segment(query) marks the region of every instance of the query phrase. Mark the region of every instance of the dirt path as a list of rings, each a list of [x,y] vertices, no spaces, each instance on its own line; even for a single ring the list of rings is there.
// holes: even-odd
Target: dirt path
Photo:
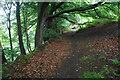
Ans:
[[[13,78],[55,78],[90,78],[90,76],[84,76],[85,72],[93,72],[100,73],[98,72],[107,73],[105,76],[110,75],[114,75],[110,72],[115,72],[112,70],[108,70],[108,68],[113,69],[114,66],[110,60],[113,59],[117,58],[117,60],[120,56],[118,49],[118,38],[116,34],[118,29],[117,24],[118,23],[110,23],[106,25],[102,25],[102,27],[91,28],[84,30],[81,31],[77,33],[73,32],[69,32],[63,35],[63,38],[60,40],[56,40],[53,42],[47,45],[44,50],[39,52],[39,51],[32,57],[26,60],[19,60],[22,61],[15,66],[14,65],[15,70],[16,70],[13,76]],[[104,67],[106,71],[107,72],[102,71],[103,70]],[[96,77],[99,78],[99,76]],[[106,69],[107,67],[107,71]]]
[[[111,43],[113,43],[117,44],[117,40],[116,42],[112,39],[118,40],[115,38],[117,38],[116,31],[118,30],[117,25],[116,23],[112,23],[105,25],[101,27],[88,29],[83,31],[77,32],[79,33],[70,32],[65,34],[64,37],[66,37],[69,41],[70,39],[71,45],[71,49],[69,50],[71,54],[63,63],[63,65],[58,69],[55,77],[60,78],[81,78],[83,77],[83,73],[88,71],[93,72],[100,72],[103,68],[104,66],[108,66],[109,64],[110,68],[112,64],[111,63],[109,60],[110,59],[115,58],[119,55],[118,51],[117,51],[114,49],[112,53],[110,56],[110,53],[108,54],[107,55],[105,54],[109,52],[109,49],[111,47],[107,47],[106,50],[108,50],[106,53],[98,50],[96,49],[102,49],[104,50],[105,48],[98,48],[93,46],[98,45],[100,47],[100,45],[104,46],[105,46],[109,45],[114,47],[115,48],[117,48],[118,45],[114,45]],[[106,57],[102,60],[101,61],[99,57],[102,56],[102,55]],[[98,42],[97,44],[93,44],[97,42],[95,41],[99,41]],[[101,43],[102,41],[104,43]],[[105,43],[108,42],[108,44]],[[113,53],[114,52],[116,53],[113,54]],[[101,44],[99,45],[100,42]]]

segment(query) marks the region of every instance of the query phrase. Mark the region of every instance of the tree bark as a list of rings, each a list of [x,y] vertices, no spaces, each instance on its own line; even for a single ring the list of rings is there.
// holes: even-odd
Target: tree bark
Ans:
[[[10,42],[11,52],[13,49],[12,41],[11,32],[11,27],[10,14],[12,13],[9,13],[8,17],[9,15],[8,19],[9,25],[9,29],[8,27],[9,33]],[[12,55],[12,62],[14,60],[13,56],[13,52],[11,55]]]
[[[60,8],[63,3],[64,5],[64,2],[60,2],[58,5],[54,6],[51,12],[53,13],[55,11],[59,8]],[[54,4],[54,3],[53,2],[53,4]]]
[[[22,10],[24,22],[25,32],[27,40],[27,47],[29,54],[31,51],[31,50],[29,38],[27,26],[27,13],[24,9],[23,7],[23,10]],[[24,13],[24,11],[25,11],[25,12]]]
[[[25,30],[25,31],[27,39],[27,47],[29,54],[31,52],[30,41],[29,42],[29,37],[28,32],[26,27]]]
[[[3,49],[0,41],[0,62],[1,60],[3,65],[4,62],[7,62],[6,58],[5,58]],[[1,57],[1,55],[2,55],[2,56]]]
[[[43,38],[43,29],[45,25],[46,19],[48,14],[48,10],[49,2],[45,2],[41,3],[39,1],[38,6],[39,10],[40,9],[38,13],[38,19],[36,31],[35,36],[35,47],[40,47],[44,41]]]
[[[21,25],[20,14],[20,6],[19,2],[16,2],[17,6],[16,7],[16,15],[17,21],[18,33],[19,44],[20,48],[21,54],[25,55],[26,54],[25,49],[23,44],[22,35]]]
[[[8,18],[9,25],[9,29],[8,27],[9,33],[10,42],[11,50],[13,49],[13,48],[11,35],[11,24],[10,17],[10,13],[9,16],[9,20]]]

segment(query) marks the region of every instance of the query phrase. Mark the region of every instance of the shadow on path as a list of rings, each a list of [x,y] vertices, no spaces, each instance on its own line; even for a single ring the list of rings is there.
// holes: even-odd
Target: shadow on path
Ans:
[[[95,60],[97,61],[93,61],[91,60],[86,62],[82,62],[81,63],[80,58],[87,55],[94,56],[94,54],[93,53],[89,51],[84,49],[84,46],[87,46],[90,40],[94,40],[96,37],[99,41],[100,38],[104,36],[108,36],[115,35],[115,31],[118,30],[117,23],[112,23],[105,25],[101,27],[96,28],[92,28],[81,31],[77,33],[75,32],[69,32],[64,34],[63,37],[67,38],[71,43],[71,49],[68,51],[72,54],[68,57],[67,57],[66,61],[64,61],[62,66],[57,70],[57,75],[54,77],[59,78],[81,78],[83,74],[83,72],[90,70],[88,69],[91,68],[91,70],[95,70],[92,68],[96,66],[97,64],[98,66],[97,71],[99,71],[99,61]],[[102,66],[102,61],[101,64]],[[103,64],[104,66],[104,63]]]

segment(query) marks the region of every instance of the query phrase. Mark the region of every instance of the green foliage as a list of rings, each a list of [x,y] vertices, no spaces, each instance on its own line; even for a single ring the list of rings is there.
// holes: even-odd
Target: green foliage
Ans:
[[[101,72],[99,73],[101,74],[108,78],[115,78],[116,74],[117,76],[116,69],[112,68],[113,67],[104,66]],[[119,75],[118,74],[118,76],[119,76]]]
[[[8,68],[4,66],[2,69],[4,71],[9,72],[9,68]]]
[[[88,71],[83,73],[83,78],[115,78],[115,75],[117,75],[116,72],[116,70],[112,68],[107,68],[109,67],[104,66],[102,70],[98,73],[94,72],[90,72]]]
[[[14,50],[11,51],[10,48],[8,32],[8,30],[6,26],[6,22],[7,20],[6,15],[2,14],[0,16],[1,20],[0,21],[1,22],[0,25],[1,25],[0,30],[1,33],[0,36],[1,39],[0,39],[2,43],[7,61],[10,62],[12,57],[11,55],[13,54],[15,60],[20,54],[20,51],[19,46],[17,30],[16,23],[16,16],[12,14],[15,14],[15,8],[12,7],[11,12],[11,29],[12,41],[14,49]],[[20,11],[21,19],[22,30],[23,36],[23,40],[24,46],[26,50],[27,54],[28,53],[27,48],[27,42],[25,33],[24,18],[23,16],[24,14],[27,21],[26,22],[26,26],[27,26],[30,43],[32,50],[34,50],[35,34],[36,27],[37,23],[38,10],[38,3],[36,2],[28,2],[24,3],[23,1],[23,5],[22,3]],[[95,12],[94,9],[89,9],[91,10],[81,11],[83,12],[79,11],[69,13],[65,13],[59,16],[67,17],[70,20],[76,23],[92,22],[93,23],[88,23],[84,25],[80,25],[82,26],[82,29],[87,28],[93,26],[94,26],[99,22],[104,21],[102,22],[107,22],[110,20],[108,19],[99,17]],[[52,26],[53,27],[49,29],[45,28],[44,29],[44,37],[49,38],[61,38],[61,36],[56,32],[60,30],[65,31],[69,31],[73,29],[70,29],[71,22],[68,21],[68,20],[61,18],[57,17],[53,19],[53,21],[51,21]],[[97,8],[96,9],[96,10],[100,16],[104,17],[113,18],[112,20],[116,20],[120,19],[119,17],[120,17],[118,13],[118,3],[114,3],[110,4],[105,4],[106,6],[102,6],[102,5]],[[49,15],[55,15],[55,14],[60,12],[66,10],[77,8],[85,8],[90,5],[96,2],[92,1],[94,2],[90,2],[84,1],[86,2],[72,2],[70,3],[68,2],[61,5],[60,8],[56,9],[56,11],[52,14]],[[53,10],[55,5],[57,5],[60,3],[58,2],[54,3],[49,3],[48,10],[48,17],[51,9],[52,10]],[[90,48],[91,48],[91,44],[88,44]],[[119,30],[117,34],[120,34],[120,32]],[[50,44],[47,42],[45,42],[45,44]],[[107,6],[110,7],[110,8],[105,7]],[[23,10],[24,8],[24,13],[22,12]]]
[[[104,65],[103,72],[100,72],[104,74],[109,74],[108,68],[105,66]]]
[[[2,70],[2,78],[6,78],[11,77],[10,71],[11,70],[3,65]]]
[[[90,42],[89,41],[88,46],[91,48],[92,47]]]
[[[27,62],[29,58],[33,56],[38,52],[39,52],[36,48],[35,51],[26,55],[24,55],[24,58]]]
[[[101,56],[97,59],[101,60],[104,60],[105,58],[104,54],[103,56]]]
[[[45,41],[45,45],[48,45],[50,43],[47,41]]]
[[[98,52],[101,52],[101,50],[98,50]]]
[[[57,33],[56,32],[54,29],[50,28],[49,29],[45,28],[44,29],[44,37],[49,38],[60,38],[60,35]]]
[[[120,61],[116,60],[118,59],[113,59],[112,61],[115,65],[120,66]]]
[[[9,61],[7,62],[11,62],[12,60],[12,56],[14,59],[14,60],[20,55],[19,48],[20,47],[16,47],[12,50],[11,51],[9,47],[5,47],[7,48],[4,48],[4,52],[7,60]]]
[[[91,56],[82,56],[84,57],[80,58],[81,61],[88,60],[95,60],[95,58]]]
[[[95,72],[84,72],[83,74],[83,78],[104,78],[103,75],[100,74]]]

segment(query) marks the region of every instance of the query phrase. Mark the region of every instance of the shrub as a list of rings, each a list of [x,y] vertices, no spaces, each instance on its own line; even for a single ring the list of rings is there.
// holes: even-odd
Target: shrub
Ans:
[[[44,35],[42,35],[46,38],[60,38],[59,32],[58,34],[54,29],[50,28],[49,29],[45,28],[44,29]]]

